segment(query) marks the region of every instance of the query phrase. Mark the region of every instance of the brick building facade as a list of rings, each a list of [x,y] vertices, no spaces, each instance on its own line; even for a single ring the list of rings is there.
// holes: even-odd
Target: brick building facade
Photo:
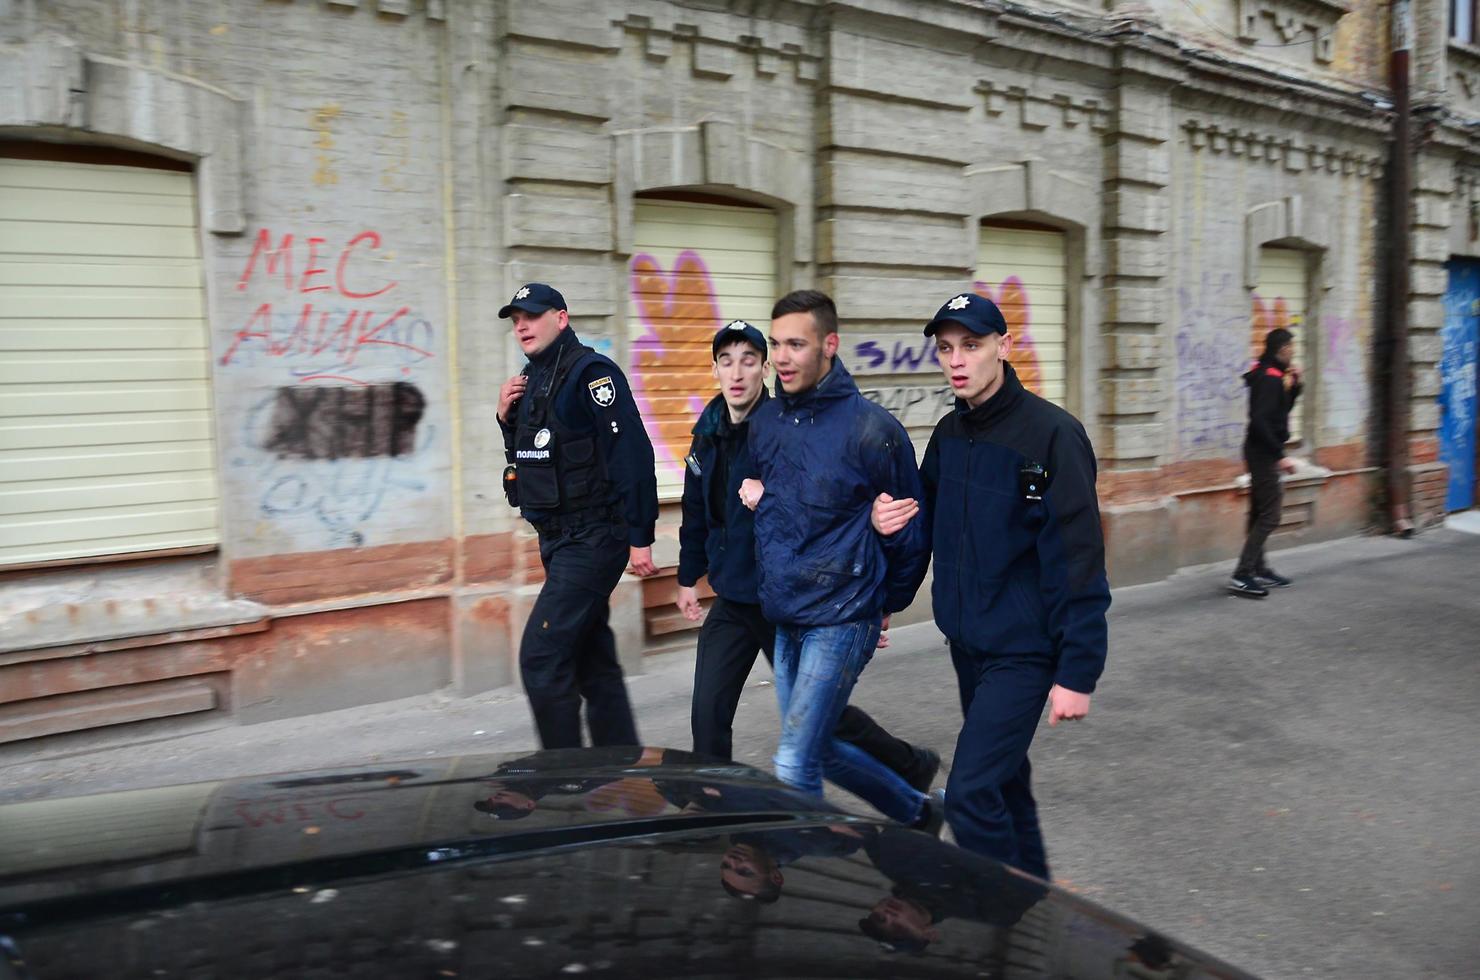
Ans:
[[[889,1],[247,0],[225,4],[12,1],[0,27],[0,297],[6,476],[0,476],[0,740],[75,739],[274,718],[446,688],[468,693],[514,682],[515,645],[540,572],[531,536],[501,500],[497,388],[523,361],[495,310],[521,282],[540,278],[563,290],[580,334],[624,364],[651,426],[666,500],[657,557],[676,562],[676,489],[694,407],[709,394],[707,334],[734,316],[765,321],[771,297],[807,285],[831,292],[844,318],[843,356],[862,386],[923,439],[950,401],[918,328],[950,292],[976,288],[1002,303],[1018,340],[1015,362],[1029,384],[1082,417],[1096,445],[1112,583],[1136,583],[1235,554],[1242,532],[1243,369],[1265,330],[1293,326],[1307,370],[1283,535],[1291,542],[1349,535],[1369,525],[1374,507],[1374,336],[1380,324],[1387,135],[1387,8],[1373,0],[1169,0],[1091,5]],[[1468,371],[1472,434],[1474,350],[1447,366],[1445,305],[1456,260],[1479,257],[1480,161],[1470,123],[1480,116],[1480,47],[1452,36],[1448,7],[1416,5],[1415,96],[1424,124],[1414,191],[1411,456],[1421,519],[1442,515],[1450,472],[1441,435]],[[672,576],[621,585],[612,615],[626,659],[692,640],[672,611]]]

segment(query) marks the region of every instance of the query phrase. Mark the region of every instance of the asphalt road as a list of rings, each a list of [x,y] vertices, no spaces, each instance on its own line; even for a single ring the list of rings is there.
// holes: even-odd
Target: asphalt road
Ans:
[[[1171,581],[1116,591],[1109,665],[1086,722],[1040,730],[1033,752],[1036,785],[1054,873],[1061,884],[1257,973],[1273,978],[1475,977],[1480,969],[1480,537],[1441,529],[1409,541],[1361,538],[1280,553],[1275,566],[1298,582],[1261,603],[1224,596],[1226,567],[1183,571]],[[431,696],[318,716],[48,759],[8,755],[0,773],[0,802],[316,766],[467,752],[529,749],[533,730],[518,692],[507,690],[470,700]],[[959,722],[952,671],[939,635],[929,625],[901,630],[865,673],[855,699],[898,735],[951,755]],[[647,742],[686,748],[692,655],[657,658],[630,686]],[[778,721],[763,664],[752,676],[736,722],[736,757],[767,768]]]

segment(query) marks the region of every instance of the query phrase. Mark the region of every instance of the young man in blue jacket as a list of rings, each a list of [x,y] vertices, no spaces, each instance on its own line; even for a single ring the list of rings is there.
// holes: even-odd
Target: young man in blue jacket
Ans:
[[[691,712],[694,752],[728,760],[732,755],[732,725],[741,692],[759,651],[772,663],[777,629],[765,619],[759,603],[754,517],[737,495],[750,464],[748,435],[750,412],[766,401],[767,342],[763,334],[751,324],[738,319],[717,332],[712,342],[713,372],[721,390],[706,407],[693,428],[694,438],[685,476],[678,573],[678,608],[691,621],[705,620],[699,636]],[[859,708],[847,706],[834,734],[878,759],[921,792],[927,792],[939,766],[939,756],[931,750],[915,748],[888,733]],[[705,617],[695,586],[706,573],[715,598]]]
[[[949,299],[924,330],[937,341],[937,360],[957,397],[955,409],[937,424],[921,465],[924,515],[929,524],[934,556],[933,609],[936,622],[949,641],[965,718],[946,791],[947,817],[959,845],[1047,879],[1049,872],[1030,782],[1028,753],[1045,701],[1050,705],[1050,724],[1083,718],[1104,665],[1107,642],[1106,611],[1110,602],[1095,484],[1096,456],[1082,425],[1066,411],[1024,389],[1007,359],[1013,343],[1001,311],[988,299],[965,292]],[[915,499],[879,499],[874,507],[874,526],[884,535],[908,534],[919,509]]]
[[[805,289],[784,296],[773,308],[770,341],[779,392],[750,413],[751,476],[740,486],[741,501],[754,509],[761,607],[766,620],[777,625],[774,665],[782,728],[774,765],[781,781],[820,796],[823,774],[901,823],[938,828],[939,805],[867,753],[835,736],[835,729],[859,675],[871,658],[890,614],[908,607],[924,574],[929,545],[919,520],[886,541],[870,527],[871,503],[881,493],[899,497],[917,497],[920,487],[913,448],[903,427],[888,411],[864,398],[838,356],[837,308],[826,294]]]

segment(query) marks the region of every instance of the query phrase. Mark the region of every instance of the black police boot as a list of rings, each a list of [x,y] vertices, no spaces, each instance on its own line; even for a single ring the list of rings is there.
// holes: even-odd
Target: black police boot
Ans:
[[[1267,589],[1288,587],[1292,584],[1292,580],[1277,573],[1266,567],[1255,571],[1254,576],[1257,583]]]
[[[903,774],[910,785],[921,793],[928,793],[941,765],[940,755],[929,748],[921,747],[913,747],[914,760],[908,773]]]
[[[1262,599],[1269,594],[1267,589],[1252,576],[1236,574],[1228,581],[1227,590],[1232,594],[1250,598]]]

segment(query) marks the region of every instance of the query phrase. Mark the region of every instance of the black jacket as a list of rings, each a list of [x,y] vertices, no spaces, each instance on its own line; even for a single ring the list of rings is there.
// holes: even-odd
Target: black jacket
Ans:
[[[679,586],[693,587],[707,572],[711,589],[722,598],[735,603],[758,604],[758,573],[753,512],[740,501],[738,490],[751,466],[748,442],[749,419],[732,425],[722,394],[708,403],[694,427],[693,453],[702,472],[696,476],[691,465],[686,468],[682,505],[682,522],[679,533],[680,551],[677,579]],[[757,409],[769,396],[763,387]]]
[[[1261,359],[1242,377],[1249,390],[1249,423],[1244,446],[1244,455],[1275,460],[1283,458],[1285,454],[1284,447],[1290,436],[1288,425],[1289,414],[1303,389],[1303,384],[1297,380],[1287,389],[1284,384],[1285,370],[1277,362]]]
[[[1080,693],[1092,693],[1103,669],[1107,644],[1106,612],[1110,602],[1097,497],[1095,453],[1081,424],[1069,413],[1023,388],[1011,366],[1004,364],[1004,385],[987,401],[973,410],[958,400],[955,410],[937,424],[920,467],[934,554],[933,607],[937,625],[953,643],[980,654],[1038,653],[1057,656],[1056,683]]]
[[[609,503],[618,509],[628,526],[629,544],[638,548],[653,544],[658,510],[654,451],[624,374],[613,361],[601,354],[593,354],[578,375],[570,375],[555,394],[554,412],[564,426],[592,434],[600,448],[611,490]],[[549,347],[531,359],[526,371],[531,393],[549,380],[559,358],[572,356],[580,342],[573,327],[566,328]],[[514,462],[515,425],[500,421],[508,462]],[[603,406],[594,393],[603,383],[609,383],[616,396]],[[522,508],[525,518],[534,522],[553,515]],[[515,414],[527,412],[532,400],[526,395],[514,409]]]

